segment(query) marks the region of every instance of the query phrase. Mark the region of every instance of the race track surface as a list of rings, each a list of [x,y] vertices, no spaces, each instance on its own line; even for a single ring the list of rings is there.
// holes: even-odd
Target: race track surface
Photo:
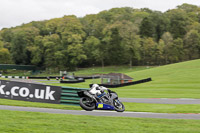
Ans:
[[[155,113],[137,112],[125,112],[121,113],[113,111],[93,111],[69,110],[53,109],[43,108],[27,107],[9,106],[4,105],[0,105],[0,110],[6,110],[21,111],[38,112],[47,113],[60,114],[64,114],[81,115],[99,116],[103,116],[120,117],[127,117],[144,118],[156,118],[173,119],[200,119],[200,114],[177,114],[159,113]]]

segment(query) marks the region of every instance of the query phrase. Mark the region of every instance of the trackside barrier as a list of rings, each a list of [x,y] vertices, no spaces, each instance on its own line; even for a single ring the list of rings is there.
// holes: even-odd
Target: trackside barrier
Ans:
[[[62,87],[61,89],[61,93],[60,104],[69,105],[75,105],[79,106],[79,101],[80,99],[77,93],[79,91],[83,90],[87,90],[90,88],[81,88],[67,87]]]
[[[153,80],[151,78],[147,78],[145,79],[144,79],[136,81],[126,83],[120,84],[112,84],[114,85],[106,84],[100,84],[98,85],[106,87],[110,88],[114,88],[127,86],[132,85],[143,83],[149,82]],[[91,87],[93,84],[88,85]]]
[[[62,88],[58,86],[43,85],[39,84],[32,83],[28,83],[16,81],[2,80],[0,80],[0,98],[16,100],[20,100],[27,101],[36,102],[49,103],[60,104],[61,90]]]
[[[9,78],[22,79],[27,79],[27,77],[25,76],[0,76],[2,78]]]
[[[65,81],[61,80],[60,83],[78,83],[85,82],[85,79],[80,79],[82,80],[71,80]]]
[[[27,77],[30,79],[47,79],[47,78],[51,79],[62,78],[59,76],[48,76],[50,77],[47,76],[45,77]]]

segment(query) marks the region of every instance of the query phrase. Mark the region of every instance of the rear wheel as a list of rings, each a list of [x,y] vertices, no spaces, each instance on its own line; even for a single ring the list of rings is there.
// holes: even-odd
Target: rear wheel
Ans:
[[[124,107],[123,103],[121,103],[118,99],[114,99],[113,101],[113,105],[114,105],[116,111],[119,112],[123,112],[125,109],[125,105]]]
[[[80,105],[83,109],[87,111],[91,111],[95,109],[95,103],[91,98],[87,97],[82,97],[80,100]]]

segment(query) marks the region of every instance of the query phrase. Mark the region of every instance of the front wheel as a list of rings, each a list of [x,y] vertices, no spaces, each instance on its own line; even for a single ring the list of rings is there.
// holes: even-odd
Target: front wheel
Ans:
[[[83,109],[87,111],[91,111],[95,109],[95,104],[91,98],[87,97],[82,97],[80,100],[80,105]]]
[[[123,103],[121,103],[118,99],[114,99],[113,104],[115,108],[116,111],[119,112],[123,112],[125,109],[125,105],[124,107]]]

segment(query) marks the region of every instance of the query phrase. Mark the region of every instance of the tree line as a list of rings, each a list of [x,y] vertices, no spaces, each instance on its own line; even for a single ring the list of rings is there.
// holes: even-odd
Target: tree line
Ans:
[[[160,65],[195,59],[200,58],[200,7],[188,4],[183,4],[174,9],[169,10],[163,13],[159,11],[154,11],[147,8],[137,9],[128,7],[120,8],[115,8],[95,14],[86,15],[85,17],[79,18],[73,15],[42,21],[35,21],[15,27],[9,28],[5,28],[0,31],[0,63],[3,64],[15,63],[13,64],[35,65],[41,68],[66,69],[70,70],[79,67],[89,67],[95,65],[120,65],[129,64],[130,66],[135,65]]]

